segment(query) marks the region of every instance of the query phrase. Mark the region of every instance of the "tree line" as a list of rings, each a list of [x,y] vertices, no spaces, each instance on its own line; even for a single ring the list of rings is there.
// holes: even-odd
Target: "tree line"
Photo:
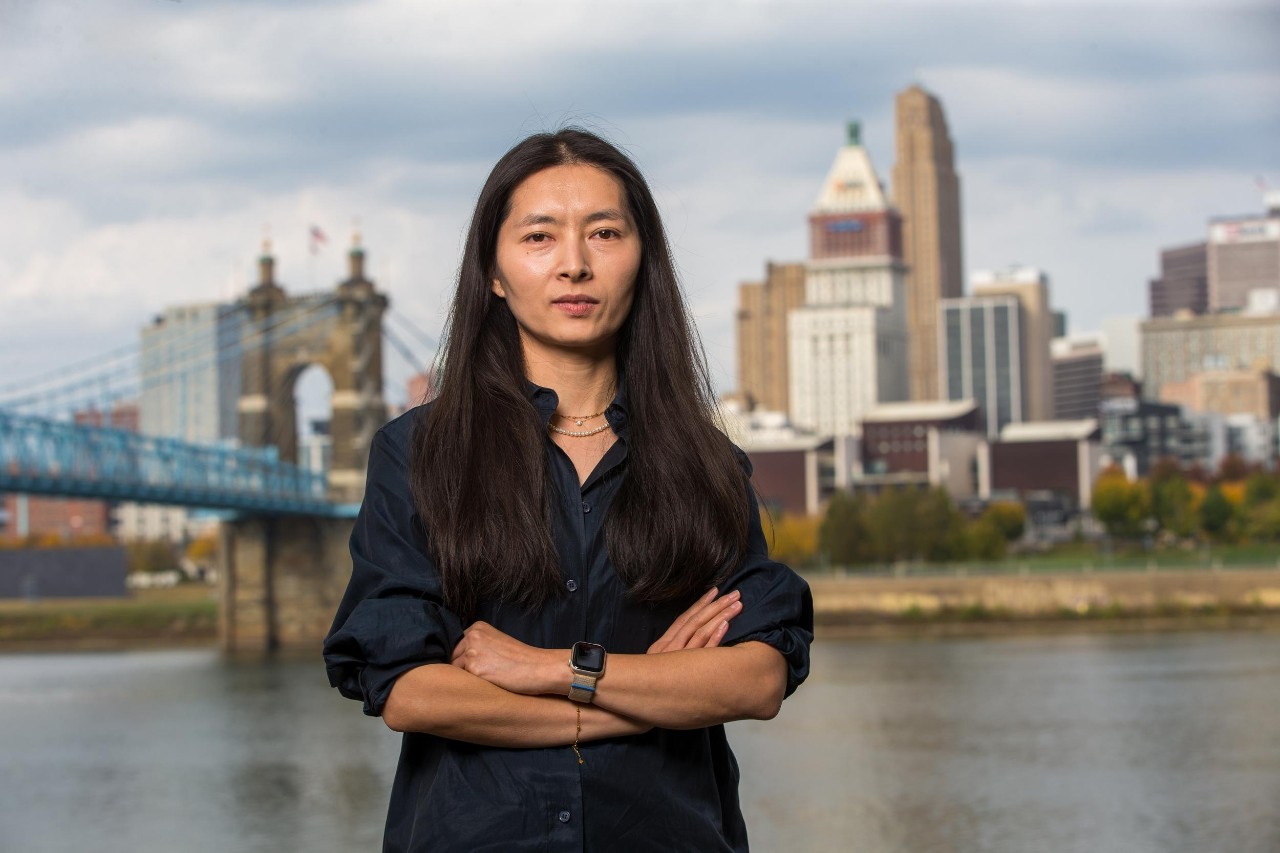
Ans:
[[[823,563],[842,566],[886,564],[903,561],[945,562],[975,559],[996,560],[1004,557],[1010,543],[1022,538],[1026,523],[1025,511],[1020,503],[1001,501],[990,503],[976,519],[961,511],[945,490],[936,487],[925,489],[891,489],[874,496],[836,492],[822,516],[771,515],[766,512],[763,521],[767,538],[771,532],[770,553],[776,559],[798,567]]]
[[[1280,542],[1280,474],[1246,464],[1239,456],[1227,455],[1216,473],[1210,474],[1198,467],[1184,468],[1171,458],[1158,461],[1146,477],[1132,481],[1116,466],[1103,471],[1094,484],[1092,496],[1093,514],[1114,540],[1131,541],[1152,537],[1164,542],[1205,542],[1227,544]]]
[[[965,513],[942,488],[903,488],[866,496],[837,491],[821,516],[762,513],[771,556],[796,567],[881,565],[902,562],[949,562],[1002,559],[1026,531],[1026,513],[1021,503],[1005,501],[990,502],[976,518]],[[1173,459],[1158,460],[1147,476],[1132,481],[1120,467],[1112,466],[1101,472],[1092,488],[1091,512],[1113,543],[1121,546],[1172,547],[1204,543],[1241,545],[1280,542],[1280,473],[1248,465],[1239,456],[1229,455],[1212,474],[1199,467],[1182,467]]]

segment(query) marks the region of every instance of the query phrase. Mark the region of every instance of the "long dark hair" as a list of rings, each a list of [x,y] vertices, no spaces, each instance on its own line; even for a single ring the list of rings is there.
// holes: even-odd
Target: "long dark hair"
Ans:
[[[412,481],[417,510],[442,577],[445,600],[460,615],[471,616],[482,599],[493,598],[536,607],[564,589],[551,529],[545,429],[526,392],[524,359],[516,322],[505,301],[491,292],[498,230],[510,212],[511,193],[530,175],[557,165],[586,164],[606,171],[621,183],[643,249],[631,310],[617,337],[616,362],[627,392],[629,462],[604,526],[611,561],[635,599],[657,602],[685,599],[717,582],[746,555],[750,487],[730,442],[714,423],[715,398],[703,354],[680,288],[657,207],[641,172],[624,153],[592,133],[572,128],[526,137],[498,161],[480,192],[467,237],[437,374],[438,397],[421,411],[415,426]]]

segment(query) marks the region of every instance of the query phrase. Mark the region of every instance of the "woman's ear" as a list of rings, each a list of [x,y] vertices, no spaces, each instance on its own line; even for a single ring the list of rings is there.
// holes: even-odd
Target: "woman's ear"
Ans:
[[[500,279],[495,276],[492,280],[491,291],[500,298],[505,299],[506,295]]]

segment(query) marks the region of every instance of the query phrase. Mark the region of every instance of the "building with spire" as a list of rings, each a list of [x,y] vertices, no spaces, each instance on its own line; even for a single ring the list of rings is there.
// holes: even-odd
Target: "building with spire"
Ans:
[[[805,267],[804,305],[791,310],[788,317],[790,416],[795,425],[825,435],[857,435],[863,415],[879,403],[907,399],[908,388],[901,217],[890,205],[860,137],[860,125],[850,123],[847,142],[838,152],[809,218],[810,258]]]
[[[906,310],[909,333],[909,366],[911,399],[932,400],[942,397],[938,374],[937,329],[940,299],[961,298],[963,290],[960,197],[959,181],[954,165],[954,150],[940,101],[915,84],[895,96],[896,158],[892,173],[892,198],[902,217],[903,258],[906,265]]]

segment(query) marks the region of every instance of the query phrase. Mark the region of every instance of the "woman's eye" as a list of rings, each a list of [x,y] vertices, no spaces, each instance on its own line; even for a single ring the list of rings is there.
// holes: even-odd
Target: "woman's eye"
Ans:
[[[538,243],[546,242],[549,238],[547,234],[543,233],[535,233],[529,235],[525,238],[527,242]]]
[[[597,236],[598,236],[607,240],[616,238],[619,236],[619,232],[614,229],[606,228],[597,232]]]

